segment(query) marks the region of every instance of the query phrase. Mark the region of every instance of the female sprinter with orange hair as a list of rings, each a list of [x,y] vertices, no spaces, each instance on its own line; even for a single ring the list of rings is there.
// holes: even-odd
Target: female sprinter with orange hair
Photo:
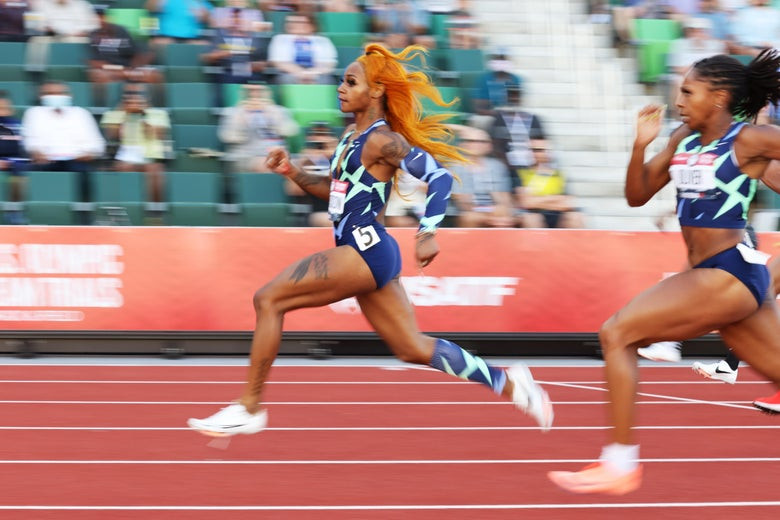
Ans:
[[[253,434],[265,428],[268,413],[260,406],[261,393],[280,344],[284,314],[299,308],[321,306],[355,296],[366,319],[399,359],[409,363],[426,364],[460,378],[485,384],[533,417],[543,430],[549,429],[554,415],[546,392],[535,383],[527,367],[519,363],[506,370],[494,367],[449,341],[426,336],[419,331],[411,305],[399,281],[401,261],[398,245],[376,219],[386,202],[398,167],[427,183],[427,205],[416,238],[416,258],[421,267],[430,263],[440,251],[434,234],[444,217],[453,175],[439,162],[462,160],[458,150],[444,141],[450,134],[439,116],[422,117],[420,94],[443,106],[448,106],[424,72],[408,72],[403,65],[424,50],[413,45],[396,54],[377,44],[370,44],[363,55],[347,67],[338,89],[340,111],[354,114],[355,123],[346,130],[331,159],[331,178],[308,174],[292,162],[284,148],[270,150],[266,163],[272,171],[287,176],[310,194],[329,201],[329,215],[334,224],[336,247],[313,254],[287,267],[253,296],[256,318],[247,384],[239,400],[206,419],[189,419],[189,427],[210,435]]]

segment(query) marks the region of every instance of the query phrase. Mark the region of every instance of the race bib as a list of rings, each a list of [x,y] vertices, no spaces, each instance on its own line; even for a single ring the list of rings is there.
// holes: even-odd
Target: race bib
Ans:
[[[714,161],[717,156],[713,154],[698,154],[682,153],[674,156],[670,168],[670,175],[680,196],[684,198],[699,198],[704,194],[716,189],[716,175]]]
[[[352,233],[355,239],[357,246],[360,251],[364,251],[376,245],[381,240],[373,226],[369,225],[364,227],[354,229]]]
[[[349,182],[332,179],[331,183],[329,200],[328,211],[330,220],[334,222],[340,220],[343,215],[347,191]]]
[[[760,251],[752,248],[742,243],[736,245],[736,247],[745,261],[752,264],[765,265],[770,257],[770,255]]]

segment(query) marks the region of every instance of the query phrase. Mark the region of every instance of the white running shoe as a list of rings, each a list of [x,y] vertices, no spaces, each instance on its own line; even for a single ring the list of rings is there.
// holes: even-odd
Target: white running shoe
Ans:
[[[518,409],[531,416],[539,425],[544,432],[549,431],[553,422],[553,408],[548,395],[534,380],[530,371],[524,364],[515,364],[506,370],[507,378],[511,380],[513,385],[512,401]]]
[[[693,371],[706,378],[721,381],[729,384],[733,384],[737,381],[738,369],[732,370],[728,363],[724,359],[716,363],[708,363],[694,362],[692,366]]]
[[[190,418],[187,422],[188,426],[206,435],[218,437],[229,436],[236,434],[254,434],[264,429],[267,425],[267,410],[262,410],[254,414],[250,414],[242,404],[235,403],[223,408],[212,416],[202,419]]]
[[[641,356],[652,361],[665,362],[679,362],[681,359],[681,343],[674,341],[665,341],[651,344],[649,346],[637,349],[637,353]]]

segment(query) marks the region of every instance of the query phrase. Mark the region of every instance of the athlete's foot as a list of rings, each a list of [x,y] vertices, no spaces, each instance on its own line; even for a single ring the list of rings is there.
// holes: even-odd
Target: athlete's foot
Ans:
[[[709,379],[718,380],[729,384],[733,384],[737,381],[738,369],[732,369],[724,359],[716,363],[708,363],[694,362],[692,366],[693,371],[702,376]]]
[[[253,414],[249,413],[242,404],[234,403],[222,409],[213,415],[204,419],[190,418],[187,422],[189,427],[206,435],[218,437],[239,434],[253,434],[265,429],[267,422],[267,413],[265,409]]]
[[[674,341],[664,341],[651,344],[649,346],[637,349],[637,354],[649,360],[661,362],[679,362],[681,359],[681,343]]]
[[[602,493],[614,495],[622,495],[634,491],[640,487],[642,480],[642,466],[640,465],[633,470],[622,474],[603,462],[597,462],[589,465],[577,472],[557,471],[548,472],[548,478],[554,483],[563,489],[575,493]]]
[[[778,392],[771,396],[756,399],[753,403],[755,407],[764,412],[770,414],[780,414],[780,392]]]
[[[516,364],[506,370],[506,376],[513,386],[511,399],[515,406],[533,418],[539,425],[544,432],[549,431],[552,425],[554,416],[552,404],[546,391],[541,388],[534,380],[530,371],[524,364]]]

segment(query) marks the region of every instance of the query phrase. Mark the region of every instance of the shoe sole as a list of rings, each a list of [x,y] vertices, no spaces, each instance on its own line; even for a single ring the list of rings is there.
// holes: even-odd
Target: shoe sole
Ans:
[[[776,409],[765,407],[766,405],[761,404],[756,402],[752,402],[753,406],[763,413],[767,414],[768,415],[780,415],[780,409]]]
[[[188,427],[204,435],[211,437],[228,437],[240,434],[244,434],[248,435],[258,433],[267,428],[267,411],[261,411],[262,415],[261,424],[248,431],[237,430],[231,431],[221,431],[211,430],[202,424],[201,420],[197,419],[189,419],[187,422]]]

